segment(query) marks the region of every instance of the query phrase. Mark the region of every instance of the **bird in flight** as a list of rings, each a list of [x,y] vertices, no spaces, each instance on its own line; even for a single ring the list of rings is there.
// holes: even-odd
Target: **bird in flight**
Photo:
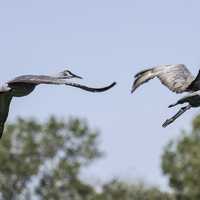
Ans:
[[[75,74],[68,70],[65,70],[54,76],[46,75],[27,75],[19,76],[10,81],[6,82],[4,85],[0,86],[0,137],[1,139],[4,129],[4,125],[7,119],[9,111],[9,107],[12,99],[14,97],[21,97],[29,95],[35,88],[37,86],[41,84],[63,85],[75,87],[90,92],[103,92],[110,89],[111,88],[117,83],[115,82],[114,82],[108,86],[99,88],[94,88],[79,84],[68,81],[70,79],[77,78],[81,79],[83,78]]]
[[[185,65],[181,64],[176,64],[172,65],[162,65],[147,69],[140,72],[135,75],[135,79],[132,88],[132,93],[141,85],[154,78],[157,77],[161,82],[164,85],[170,90],[173,92],[178,93],[188,92],[188,94],[177,101],[176,103],[169,105],[169,108],[173,107],[179,104],[182,104],[187,103],[187,105],[183,106],[174,116],[168,119],[164,122],[162,126],[165,127],[172,123],[185,112],[191,108],[200,106],[200,70],[196,77],[193,76]]]

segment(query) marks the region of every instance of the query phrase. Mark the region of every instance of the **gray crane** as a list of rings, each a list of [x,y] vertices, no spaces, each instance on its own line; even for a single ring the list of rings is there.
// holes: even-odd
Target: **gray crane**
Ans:
[[[35,88],[37,86],[41,84],[63,85],[71,86],[74,87],[91,92],[103,92],[113,87],[116,83],[117,82],[114,82],[110,85],[105,87],[99,88],[93,88],[83,85],[77,83],[69,82],[68,79],[78,78],[81,79],[83,78],[75,74],[68,70],[65,70],[54,76],[46,75],[27,75],[19,76],[1,86],[0,87],[0,137],[1,139],[4,129],[4,125],[7,119],[9,111],[9,107],[12,99],[14,97],[21,97],[29,95]]]
[[[185,112],[191,108],[200,106],[200,70],[196,77],[193,76],[184,64],[175,64],[173,65],[162,65],[147,69],[140,72],[135,75],[135,79],[132,88],[132,93],[141,85],[154,78],[157,77],[161,82],[163,84],[170,90],[173,92],[178,93],[188,92],[188,94],[177,101],[176,103],[169,105],[169,108],[173,107],[179,104],[182,104],[187,103],[187,105],[182,107],[181,108],[174,116],[168,119],[164,122],[162,126],[165,127],[172,123]]]

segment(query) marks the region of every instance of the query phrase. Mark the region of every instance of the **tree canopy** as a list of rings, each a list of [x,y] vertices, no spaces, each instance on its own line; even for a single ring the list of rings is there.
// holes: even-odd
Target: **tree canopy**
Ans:
[[[196,116],[192,123],[192,127],[190,132],[183,131],[180,137],[176,140],[172,140],[166,147],[163,154],[162,159],[162,166],[163,172],[169,179],[169,183],[172,189],[173,188],[176,195],[176,199],[187,200],[199,200],[200,198],[200,141],[200,115]]]
[[[0,150],[0,192],[3,199],[26,199],[34,194],[36,194],[43,199],[70,199],[66,197],[73,197],[78,200],[80,195],[82,199],[86,199],[88,194],[93,193],[93,189],[86,184],[81,182],[79,178],[80,169],[102,155],[97,146],[97,142],[98,132],[90,129],[90,128],[84,120],[76,119],[70,119],[67,123],[63,120],[57,120],[54,116],[45,122],[41,123],[34,119],[26,120],[20,118],[14,123],[9,124],[6,128],[5,132],[1,141]]]
[[[67,121],[58,119],[52,116],[46,121],[42,123],[34,119],[25,119],[19,118],[13,123],[7,124],[3,137],[0,142],[0,199],[7,200],[30,200],[34,199],[63,200],[140,200],[172,200],[179,199],[183,200],[188,199],[194,200],[199,199],[199,190],[200,182],[198,178],[200,171],[200,163],[199,159],[200,147],[200,115],[193,122],[192,134],[188,134],[184,132],[178,141],[171,141],[165,149],[162,159],[162,167],[164,174],[169,177],[170,186],[174,189],[176,198],[171,193],[163,192],[157,187],[148,186],[143,184],[118,180],[112,180],[107,183],[101,185],[100,191],[97,191],[95,185],[90,185],[79,177],[82,169],[90,164],[96,159],[102,157],[102,151],[99,150],[98,143],[99,132],[90,128],[86,121],[78,118],[72,118]]]
[[[113,180],[103,186],[103,189],[101,193],[96,196],[93,200],[175,200],[172,194],[167,193],[160,191],[160,189],[155,187],[149,186],[144,185],[146,184],[140,183],[130,183],[118,180]]]

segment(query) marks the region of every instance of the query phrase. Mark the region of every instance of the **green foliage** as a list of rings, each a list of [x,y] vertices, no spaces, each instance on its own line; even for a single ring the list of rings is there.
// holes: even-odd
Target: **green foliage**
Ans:
[[[33,177],[37,177],[36,179],[38,183],[35,187],[37,194],[44,199],[66,199],[67,196],[74,196],[78,197],[70,199],[78,199],[79,195],[87,197],[88,193],[93,193],[93,189],[79,180],[78,176],[81,168],[100,156],[102,155],[97,148],[97,141],[98,133],[90,129],[85,121],[77,119],[71,119],[67,122],[51,117],[48,121],[42,124],[33,119],[29,120],[18,119],[15,123],[9,124],[6,129],[2,138],[0,148],[0,192],[3,198],[7,200],[18,199],[22,199],[23,195],[28,193],[28,186],[32,180]],[[43,172],[41,169],[43,166]]]
[[[93,200],[174,200],[173,196],[169,194],[161,192],[159,189],[152,187],[147,187],[143,185],[145,184],[132,184],[115,180],[113,180],[113,181],[105,185],[104,185],[102,193],[98,194]]]
[[[193,120],[191,133],[189,134],[183,132],[180,138],[176,141],[171,141],[166,147],[164,153],[162,157],[162,167],[164,174],[168,176],[170,185],[174,190],[176,194],[177,199],[186,200],[199,200],[200,198],[200,140],[200,115]]]
[[[102,190],[99,194],[93,186],[89,185],[81,180],[79,176],[81,169],[91,163],[94,159],[98,158],[102,155],[98,148],[97,142],[98,136],[98,132],[92,130],[85,121],[78,119],[71,119],[67,122],[51,117],[46,122],[41,123],[34,119],[26,120],[20,118],[14,123],[7,125],[2,139],[0,142],[0,199],[7,200],[29,200],[33,199],[64,200],[175,200],[170,194],[161,192],[158,188],[151,187],[147,187],[141,184],[132,184],[114,180],[102,186]]]
[[[64,199],[75,200],[86,200],[88,199],[95,194],[95,192],[92,187],[81,182],[73,171],[74,171],[73,166],[69,166],[66,160],[62,160],[59,165],[53,172],[51,175],[45,174],[47,175],[44,175],[40,182],[40,184],[38,188],[37,189],[37,194],[43,198],[41,199],[61,199],[66,200]],[[75,165],[75,172],[77,168]]]

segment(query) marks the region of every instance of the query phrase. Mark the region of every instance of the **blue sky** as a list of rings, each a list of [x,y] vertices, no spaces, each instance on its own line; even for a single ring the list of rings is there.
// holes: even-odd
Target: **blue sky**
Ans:
[[[166,1],[154,0],[149,1],[139,0],[125,0],[121,1],[111,0],[94,1],[90,0],[79,1],[59,0],[32,0],[4,1],[0,0],[0,79],[2,83],[18,75],[25,74],[52,74],[69,66],[72,71],[84,77],[83,83],[94,86],[102,86],[117,80],[118,85],[108,92],[99,94],[86,93],[74,88],[43,86],[38,87],[36,91],[28,97],[16,99],[12,102],[11,111],[9,117],[10,122],[18,116],[27,117],[32,116],[44,121],[51,113],[59,117],[79,116],[87,119],[93,127],[101,130],[100,141],[100,146],[106,153],[106,157],[85,170],[83,175],[86,179],[92,176],[96,179],[107,180],[113,177],[127,178],[132,181],[143,179],[152,184],[159,185],[165,189],[166,180],[162,175],[160,168],[160,158],[164,147],[170,139],[177,137],[181,129],[188,128],[193,116],[198,113],[198,109],[188,112],[167,129],[163,129],[161,125],[165,119],[172,115],[176,110],[170,110],[166,107],[180,97],[170,92],[155,80],[140,88],[135,94],[131,95],[130,90],[134,74],[147,67],[159,64],[185,63],[193,73],[197,73],[200,65],[200,14],[199,10],[200,2],[196,0],[170,0]]]

